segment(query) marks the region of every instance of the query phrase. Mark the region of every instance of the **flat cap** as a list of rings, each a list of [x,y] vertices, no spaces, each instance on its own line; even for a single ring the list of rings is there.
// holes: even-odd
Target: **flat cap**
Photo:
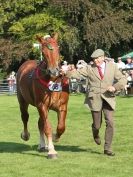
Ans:
[[[91,58],[97,58],[104,55],[105,53],[102,49],[98,49],[96,50],[92,53]]]

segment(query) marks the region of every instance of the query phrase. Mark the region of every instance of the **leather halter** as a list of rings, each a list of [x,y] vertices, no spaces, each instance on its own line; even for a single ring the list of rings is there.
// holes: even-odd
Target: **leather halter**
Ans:
[[[45,80],[45,79],[41,77],[41,71],[39,67],[38,66],[35,70],[35,75],[38,80],[44,87],[48,88],[48,84],[50,80]]]
[[[40,63],[40,65],[37,66],[35,70],[35,77],[38,81],[43,87],[48,89],[48,90],[53,91],[49,89],[50,87],[49,87],[51,82],[52,82],[56,84],[60,84],[62,89],[60,90],[58,91],[60,91],[64,88],[68,87],[69,86],[69,82],[68,79],[62,76],[57,77],[54,81],[54,82],[50,79],[50,77],[47,79],[45,79],[45,76],[49,74],[48,73],[45,65],[44,69],[45,67],[45,70],[41,70]],[[45,64],[46,66],[46,63],[42,62],[43,66]]]

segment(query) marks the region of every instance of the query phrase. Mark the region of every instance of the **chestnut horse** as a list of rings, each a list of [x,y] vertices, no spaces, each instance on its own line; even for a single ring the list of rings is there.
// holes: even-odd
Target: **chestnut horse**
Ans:
[[[17,95],[21,113],[21,117],[23,124],[24,128],[21,134],[21,138],[26,141],[29,140],[30,134],[28,130],[28,118],[29,120],[28,108],[29,104],[36,107],[38,111],[39,115],[38,126],[40,134],[40,140],[38,148],[41,151],[47,149],[48,153],[48,158],[57,158],[57,153],[54,147],[53,140],[58,141],[60,137],[65,131],[65,122],[67,111],[67,107],[69,96],[69,86],[68,79],[60,75],[60,59],[57,39],[58,35],[56,34],[52,37],[48,36],[42,37],[37,36],[37,40],[38,40],[41,46],[44,59],[39,65],[35,60],[31,60],[27,61],[21,65],[18,71],[17,76]],[[48,114],[49,110],[53,110],[57,112],[58,122],[56,132],[53,137],[52,131],[52,127],[50,123],[48,118]],[[47,139],[47,144],[45,139],[45,135]]]

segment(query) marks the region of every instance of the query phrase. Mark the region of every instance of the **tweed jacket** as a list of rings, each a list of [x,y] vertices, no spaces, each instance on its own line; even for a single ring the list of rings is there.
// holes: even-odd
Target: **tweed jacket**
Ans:
[[[105,61],[105,67],[104,78],[101,80],[97,67],[94,65],[87,65],[86,67],[76,70],[72,71],[68,71],[66,74],[67,77],[72,78],[80,79],[82,77],[86,77],[88,83],[86,96],[85,100],[85,104],[93,111],[100,111],[102,108],[102,100],[104,99],[112,108],[114,111],[116,103],[115,98],[115,93],[114,93],[107,91],[107,88],[110,86],[114,86],[116,90],[117,91],[118,91],[124,88],[127,82],[126,76],[122,74],[118,68],[116,64],[110,61]]]

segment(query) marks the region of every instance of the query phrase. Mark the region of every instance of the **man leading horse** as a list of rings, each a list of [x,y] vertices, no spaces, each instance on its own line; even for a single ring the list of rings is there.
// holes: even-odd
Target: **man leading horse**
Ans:
[[[85,104],[90,108],[92,116],[93,121],[92,126],[92,131],[94,140],[97,145],[100,145],[101,143],[99,132],[102,122],[102,112],[103,112],[105,120],[106,126],[105,133],[104,154],[110,156],[114,156],[115,154],[112,150],[112,146],[111,148],[114,132],[114,122],[113,120],[115,107],[116,103],[115,98],[115,92],[119,91],[119,90],[123,89],[127,82],[126,78],[119,70],[116,64],[110,61],[105,59],[105,52],[101,49],[97,49],[92,53],[91,57],[93,61],[93,65],[87,65],[86,67],[75,70],[69,71],[66,74],[67,77],[80,79],[82,75],[84,78],[85,76],[88,81],[88,88],[85,101]],[[68,70],[71,70],[71,66],[70,69]]]

